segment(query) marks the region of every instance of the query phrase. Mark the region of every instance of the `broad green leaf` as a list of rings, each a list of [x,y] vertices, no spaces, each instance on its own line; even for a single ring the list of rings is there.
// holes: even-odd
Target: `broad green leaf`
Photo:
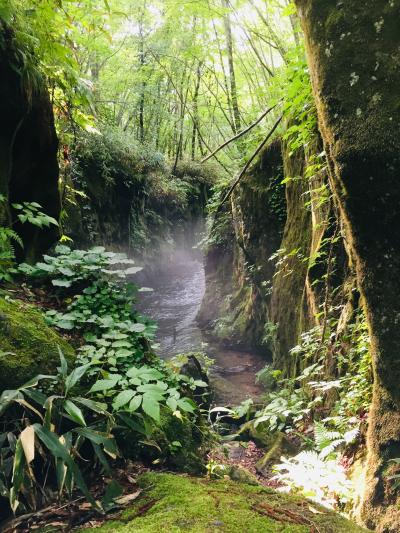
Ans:
[[[113,404],[113,409],[118,410],[125,405],[132,399],[135,394],[135,391],[131,390],[124,390],[119,393],[114,399]]]
[[[128,348],[132,347],[132,343],[127,340],[118,340],[114,342],[113,341],[112,346],[115,348]]]
[[[85,398],[79,397],[75,397],[74,400],[75,402],[79,403],[84,406],[97,413],[109,415],[108,411],[107,410],[107,404],[105,403],[95,401]]]
[[[65,390],[67,394],[75,385],[76,385],[86,372],[91,365],[90,366],[90,363],[75,368],[67,377],[65,381]]]
[[[71,287],[72,283],[70,280],[60,279],[53,279],[52,282],[53,285],[57,287],[67,287],[65,288]]]
[[[86,426],[86,422],[84,418],[84,416],[81,409],[77,406],[70,400],[66,400],[64,403],[64,408],[65,410],[70,416],[74,421],[83,426]]]
[[[140,406],[142,401],[142,395],[137,395],[130,401],[129,406],[129,411],[133,412],[137,410]]]
[[[193,383],[196,387],[200,387],[204,388],[208,387],[208,385],[205,381],[199,380],[194,380],[194,383]]]
[[[142,407],[143,411],[157,422],[159,423],[160,421],[160,409],[159,402],[154,399],[154,397],[146,393],[143,395],[142,402]]]
[[[178,400],[178,407],[182,410],[186,412],[192,412],[195,410],[195,406],[193,404],[188,398],[183,398]]]
[[[104,391],[111,389],[116,385],[121,378],[122,376],[118,374],[112,375],[110,373],[110,377],[107,379],[103,379],[96,381],[92,387],[91,388],[89,392],[93,392]]]
[[[129,331],[134,332],[140,333],[144,331],[146,329],[146,325],[144,324],[138,323],[134,323],[129,326]]]
[[[176,411],[177,407],[177,400],[174,398],[170,397],[166,400],[166,404],[172,411]]]
[[[58,349],[60,360],[60,366],[58,369],[60,373],[64,378],[67,376],[68,366],[67,362],[59,346],[58,345]]]
[[[155,384],[145,384],[137,387],[138,392],[145,392],[154,393],[162,397],[166,392],[165,389]]]

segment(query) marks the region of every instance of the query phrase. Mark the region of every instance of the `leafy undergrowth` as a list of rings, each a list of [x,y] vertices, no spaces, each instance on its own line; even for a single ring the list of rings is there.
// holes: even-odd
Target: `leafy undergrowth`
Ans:
[[[0,432],[0,519],[6,518],[12,513],[19,515],[40,509],[57,499],[71,498],[77,488],[99,514],[108,512],[121,492],[121,486],[113,479],[112,465],[114,461],[132,459],[197,473],[204,470],[201,448],[207,431],[192,394],[195,389],[205,390],[207,384],[172,371],[151,349],[151,340],[155,325],[134,311],[135,296],[139,289],[126,278],[139,270],[124,254],[117,254],[98,247],[85,251],[58,245],[53,256],[44,255],[43,260],[35,265],[20,264],[18,271],[24,274],[30,286],[27,293],[43,292],[49,301],[45,318],[49,325],[70,335],[77,347],[77,356],[67,359],[59,345],[59,366],[50,374],[42,374],[46,368],[41,364],[41,374],[35,375],[38,369],[32,363],[30,371],[20,376],[16,373],[12,389],[2,390],[0,381],[0,414],[2,418]],[[89,489],[94,475],[107,474],[108,489],[100,501]],[[17,343],[8,347],[9,353],[0,351],[0,357],[22,361],[21,347]],[[2,328],[6,334],[17,327],[11,317],[4,315]],[[32,358],[40,360],[42,344],[32,344]],[[40,329],[40,324],[25,313],[21,319]],[[18,308],[24,304],[7,295],[7,303]],[[35,336],[29,331],[27,345]]]
[[[133,506],[123,512],[117,519],[106,522],[95,530],[104,533],[118,532],[125,533],[133,532],[138,533],[163,531],[174,532],[235,532],[239,531],[293,533],[353,533],[367,531],[337,515],[298,497],[282,495],[264,487],[236,483],[225,479],[214,481],[208,479],[161,473],[146,473],[139,478],[139,485],[142,491]],[[91,531],[94,528],[84,528],[80,533]]]

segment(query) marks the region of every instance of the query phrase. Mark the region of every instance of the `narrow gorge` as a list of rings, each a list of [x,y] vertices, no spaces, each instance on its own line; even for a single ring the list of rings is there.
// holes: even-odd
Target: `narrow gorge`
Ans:
[[[0,531],[182,532],[397,533],[400,529],[400,402],[398,388],[399,254],[398,229],[400,213],[398,197],[400,107],[398,98],[400,1],[274,0],[189,1],[167,0],[109,1],[0,0],[0,316]]]

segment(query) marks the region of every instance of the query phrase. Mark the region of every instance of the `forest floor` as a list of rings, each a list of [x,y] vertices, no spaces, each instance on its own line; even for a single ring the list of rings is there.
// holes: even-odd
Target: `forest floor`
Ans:
[[[280,486],[271,473],[260,474],[256,465],[266,452],[251,441],[241,443],[232,442],[216,448],[208,456],[209,464],[223,465],[229,475],[220,475],[220,479],[212,479],[208,476],[196,477],[149,468],[140,463],[129,461],[115,463],[113,470],[113,478],[123,489],[123,493],[113,501],[106,516],[98,514],[83,497],[77,494],[69,501],[61,504],[57,502],[37,512],[21,516],[3,525],[2,533],[22,533],[34,531],[40,533],[77,532],[86,533],[93,529],[101,533],[181,532],[210,533],[216,532],[311,533],[354,533],[366,531],[338,514],[298,496],[283,494],[274,490]],[[92,480],[90,489],[97,500],[104,495],[106,485],[112,481],[106,475]]]

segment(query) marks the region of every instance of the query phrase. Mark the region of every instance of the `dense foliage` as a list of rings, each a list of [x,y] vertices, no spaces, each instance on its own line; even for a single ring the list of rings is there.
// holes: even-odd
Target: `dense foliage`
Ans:
[[[206,387],[206,382],[192,380],[173,372],[151,352],[149,342],[155,327],[132,310],[137,287],[125,280],[138,270],[124,254],[117,254],[98,247],[88,251],[72,250],[64,245],[58,245],[54,256],[45,256],[43,261],[33,266],[23,264],[18,269],[33,284],[46,287],[51,306],[62,302],[60,310],[53,309],[46,312],[47,320],[57,328],[69,331],[87,341],[78,348],[79,353],[71,369],[60,350],[60,364],[57,375],[39,375],[15,390],[3,391],[0,401],[2,419],[0,480],[2,496],[8,497],[13,511],[38,507],[53,494],[55,478],[60,496],[65,490],[70,496],[75,485],[81,490],[94,507],[105,510],[110,503],[108,495],[103,503],[95,502],[88,489],[83,471],[87,460],[110,473],[109,459],[140,453],[137,448],[150,446],[158,448],[160,457],[166,457],[188,444],[179,442],[179,430],[170,449],[160,449],[155,435],[163,417],[176,417],[181,425],[195,423],[197,406],[191,398],[191,389]],[[126,442],[131,442],[131,448],[126,449]],[[123,445],[124,453],[120,451],[119,443]]]

